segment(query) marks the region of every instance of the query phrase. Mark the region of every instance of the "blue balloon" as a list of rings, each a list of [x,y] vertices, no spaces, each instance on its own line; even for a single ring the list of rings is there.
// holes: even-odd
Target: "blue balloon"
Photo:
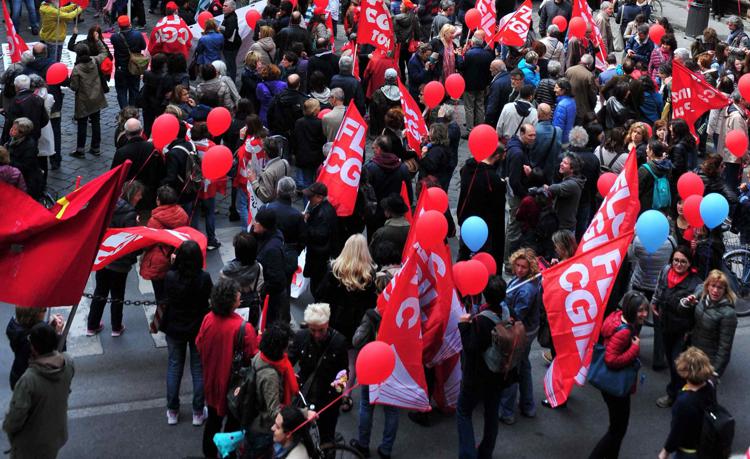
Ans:
[[[669,232],[669,223],[665,215],[656,210],[649,210],[640,215],[636,223],[635,228],[636,234],[648,253],[655,253],[667,239]]]
[[[722,224],[726,219],[729,213],[729,205],[725,197],[717,193],[711,193],[703,197],[700,206],[700,213],[706,227],[712,229]]]
[[[479,251],[486,241],[488,236],[488,228],[483,219],[477,216],[473,216],[466,219],[461,226],[461,238],[469,249],[473,252]]]

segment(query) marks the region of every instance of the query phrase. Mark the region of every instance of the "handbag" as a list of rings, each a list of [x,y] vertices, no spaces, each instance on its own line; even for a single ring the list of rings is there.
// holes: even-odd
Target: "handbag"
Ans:
[[[138,76],[142,75],[148,67],[150,62],[150,57],[144,56],[140,53],[135,53],[131,51],[127,42],[126,36],[122,33],[120,33],[126,48],[129,54],[128,67],[127,66],[128,71],[131,75]]]
[[[596,343],[593,349],[590,366],[588,370],[587,379],[592,386],[610,395],[618,397],[623,397],[629,394],[637,380],[638,372],[640,368],[640,360],[636,358],[632,365],[619,369],[613,369],[607,366],[605,360],[605,345],[601,343]],[[625,323],[616,328],[616,332],[628,327]]]
[[[230,375],[228,387],[228,393],[233,394],[236,388],[242,385],[244,380],[246,367],[243,366],[244,356],[244,340],[247,321],[244,319],[236,334],[236,339],[233,346],[232,362],[230,369]]]

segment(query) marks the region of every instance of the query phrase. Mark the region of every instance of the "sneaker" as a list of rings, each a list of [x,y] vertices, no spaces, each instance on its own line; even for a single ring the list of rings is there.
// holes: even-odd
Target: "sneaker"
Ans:
[[[204,409],[200,412],[194,412],[192,418],[192,425],[195,426],[199,426],[203,425],[203,424],[206,419],[208,414],[207,412],[207,408],[205,406]]]
[[[349,443],[349,445],[357,451],[365,458],[369,458],[371,455],[370,449],[360,445],[357,439],[351,439]]]
[[[500,419],[501,422],[507,425],[512,425],[516,423],[516,419],[514,415],[511,415],[511,416],[504,417],[506,416],[501,416]]]
[[[114,337],[120,337],[124,332],[126,327],[124,325],[117,329],[118,330],[113,329],[111,333],[111,336]]]
[[[179,411],[175,410],[167,410],[167,417],[168,425],[175,425],[178,423],[179,417]]]
[[[78,151],[78,150],[74,152],[69,155],[76,158],[85,158],[85,153],[82,151]]]
[[[102,331],[104,327],[103,323],[100,323],[99,327],[95,329],[88,329],[86,333],[86,336],[90,337],[94,336],[98,334]]]
[[[661,408],[668,408],[672,406],[674,402],[674,399],[668,395],[664,395],[656,400],[656,405]]]
[[[221,246],[221,243],[217,241],[210,241],[207,245],[207,249],[208,251],[212,251],[215,250]]]

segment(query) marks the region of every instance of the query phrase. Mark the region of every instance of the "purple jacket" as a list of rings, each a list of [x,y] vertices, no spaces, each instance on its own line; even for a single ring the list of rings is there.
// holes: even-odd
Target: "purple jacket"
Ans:
[[[6,183],[19,189],[24,192],[28,191],[27,190],[24,178],[19,169],[9,165],[0,165],[0,181],[6,182]]]
[[[287,84],[279,80],[274,80],[272,81],[264,81],[258,84],[256,88],[256,96],[260,104],[259,116],[264,126],[268,127],[267,116],[268,108],[274,96],[287,88]]]

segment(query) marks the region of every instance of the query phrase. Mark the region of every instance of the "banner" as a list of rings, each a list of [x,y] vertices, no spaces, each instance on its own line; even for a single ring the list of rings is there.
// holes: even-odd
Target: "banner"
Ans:
[[[131,162],[127,162],[103,174],[65,196],[51,209],[47,209],[23,192],[0,181],[0,227],[0,271],[3,275],[3,287],[0,291],[0,301],[22,306],[37,307],[65,306],[79,303],[90,273],[91,267],[110,220]]]
[[[394,29],[390,13],[387,9],[386,4],[381,0],[364,0],[361,6],[361,13],[359,17],[359,21],[357,39],[357,44],[371,44],[377,48],[387,52],[393,51],[395,46],[394,37]]]
[[[416,152],[418,156],[422,156],[422,147],[421,149],[422,140],[426,138],[428,130],[420,109],[399,78],[398,84],[401,95],[401,105],[404,116],[404,122],[405,126],[404,130],[409,148]]]
[[[607,49],[602,39],[601,32],[593,18],[592,11],[586,0],[574,0],[573,3],[571,19],[580,16],[591,30],[591,40],[595,48],[598,48],[595,58],[596,67],[601,71],[606,70],[607,66]]]
[[[324,183],[328,189],[328,199],[335,208],[338,216],[348,216],[352,215],[356,201],[363,161],[366,138],[367,125],[353,102],[348,107],[329,154],[325,160],[316,181]]]
[[[481,19],[479,28],[485,32],[485,42],[492,47],[496,32],[497,20],[496,5],[495,0],[477,0],[475,6],[481,15]]]
[[[28,46],[17,32],[7,9],[6,2],[3,2],[3,14],[6,27],[6,38],[10,59],[12,63],[16,63],[20,62],[22,53],[28,50]],[[6,64],[5,68],[7,68]]]
[[[532,18],[532,5],[531,0],[526,0],[516,11],[505,16],[501,20],[500,25],[500,29],[497,33],[494,41],[498,41],[504,45],[518,47],[523,46],[526,42]]]
[[[543,271],[543,303],[546,310],[557,355],[545,374],[544,387],[547,398],[553,407],[566,402],[574,383],[584,385],[592,349],[598,338],[604,312],[612,287],[633,237],[635,224],[640,207],[638,196],[638,170],[636,154],[633,148],[627,158],[626,163],[583,236],[574,256]]]
[[[290,296],[295,299],[299,298],[309,286],[310,279],[303,275],[306,257],[306,249],[305,247],[298,257],[298,266],[292,278],[290,288]]]
[[[700,76],[691,71],[679,62],[672,61],[673,70],[672,75],[672,88],[671,99],[673,118],[680,118],[686,121],[691,132],[696,138],[695,123],[706,111],[713,109],[721,109],[730,104],[729,98],[724,94],[709,84]]]
[[[171,230],[150,228],[139,226],[138,227],[112,228],[108,229],[99,248],[92,267],[92,271],[97,271],[105,267],[112,262],[128,254],[156,244],[164,244],[177,248],[185,241],[190,240],[196,241],[201,248],[205,265],[207,241],[206,236],[199,231],[188,226],[180,227]]]

